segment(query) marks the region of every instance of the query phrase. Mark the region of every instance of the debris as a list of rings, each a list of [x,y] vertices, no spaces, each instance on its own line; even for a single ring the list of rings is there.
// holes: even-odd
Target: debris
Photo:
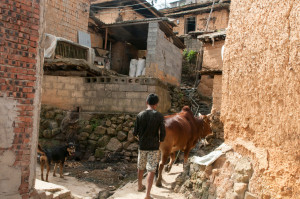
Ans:
[[[216,150],[212,152],[207,155],[201,157],[195,156],[194,156],[189,160],[192,162],[201,165],[209,166],[210,165],[217,160],[217,159],[228,151],[230,151],[232,148],[224,143],[223,144],[219,146]]]

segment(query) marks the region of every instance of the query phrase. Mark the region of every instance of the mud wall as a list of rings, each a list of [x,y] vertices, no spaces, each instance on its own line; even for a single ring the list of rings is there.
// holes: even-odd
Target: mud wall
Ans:
[[[13,1],[1,1],[0,6],[1,19],[0,20],[1,28],[0,55],[1,53],[0,68],[0,169],[0,198],[15,199],[32,197],[35,178],[36,150],[39,121],[40,97],[43,58],[42,43],[42,36],[44,32],[44,1],[39,1],[29,0],[25,1],[21,0]]]
[[[149,23],[149,27],[147,45],[146,71],[146,76],[152,77],[156,77],[164,81],[174,85],[179,85],[181,81],[182,61],[182,55],[181,50],[172,43],[172,42],[168,40],[164,32],[160,30],[159,25],[156,21]]]
[[[160,98],[160,102],[158,106],[158,110],[164,113],[168,111],[171,105],[170,98],[167,88],[158,79],[148,78],[120,78],[116,77],[90,78],[72,77],[50,76],[44,76],[43,87],[42,104],[49,105],[66,110],[76,110],[79,106],[82,112],[88,112],[131,113],[137,113],[146,108],[146,98],[149,93],[157,93]]]
[[[90,0],[72,0],[64,1],[46,0],[46,18],[45,16],[46,22],[46,33],[52,34],[56,36],[65,38],[77,43],[78,41],[78,30],[85,32],[89,31],[88,30],[88,24],[90,5]]]
[[[205,30],[208,16],[209,16],[209,13],[202,13],[197,15],[195,14],[188,14],[181,17],[175,18],[176,20],[174,21],[177,26],[173,28],[173,32],[178,32],[178,36],[184,35],[185,33],[185,29],[186,19],[190,17],[196,17],[196,31],[201,31]],[[227,28],[228,24],[229,16],[229,11],[228,9],[224,9],[219,11],[214,11],[211,16],[211,20],[210,21],[208,30],[212,30],[223,29]]]
[[[209,75],[202,75],[201,78],[199,85],[197,89],[201,94],[202,95],[208,97],[212,97],[214,81],[213,77]]]
[[[99,12],[95,15],[98,19],[107,24],[111,24],[117,22],[125,21],[136,20],[144,19],[145,17],[135,11],[134,10],[132,7],[125,7],[121,9],[119,8],[109,8],[98,11]]]
[[[221,55],[221,49],[225,42],[224,40],[220,41],[217,41],[212,44],[213,43],[205,43],[204,45],[203,64],[202,66],[203,68],[216,69],[222,70],[223,63]]]
[[[233,146],[235,150],[244,156],[250,158],[254,168],[254,173],[250,181],[248,189],[251,193],[255,194],[260,198],[300,198],[300,153],[299,149],[300,139],[300,111],[299,107],[300,101],[300,66],[299,54],[300,50],[300,2],[293,0],[282,1],[278,0],[270,1],[259,0],[247,1],[232,0],[229,26],[225,47],[223,71],[223,84],[222,107],[221,112],[224,125],[225,142]]]

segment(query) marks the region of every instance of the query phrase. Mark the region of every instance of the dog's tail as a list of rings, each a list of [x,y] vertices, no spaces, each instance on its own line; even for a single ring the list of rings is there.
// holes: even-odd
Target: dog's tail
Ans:
[[[46,155],[45,151],[43,150],[40,144],[38,144],[38,146],[37,153],[42,156],[42,155]]]

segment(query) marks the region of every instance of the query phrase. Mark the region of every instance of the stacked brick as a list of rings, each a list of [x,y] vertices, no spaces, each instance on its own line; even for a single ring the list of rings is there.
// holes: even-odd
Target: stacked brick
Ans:
[[[36,70],[40,70],[38,49],[40,37],[39,31],[40,25],[40,4],[43,4],[38,0],[0,0],[0,101],[0,118],[1,122],[0,129],[1,134],[0,139],[0,165],[3,169],[0,174],[2,176],[9,171],[4,168],[13,168],[15,172],[10,173],[8,179],[0,177],[1,181],[0,186],[0,198],[29,198],[31,189],[34,183],[32,179],[34,175],[33,169],[30,169],[34,163],[32,161],[32,142],[38,133],[34,131],[34,127],[37,117],[34,120],[35,112],[37,109],[36,102],[39,100],[36,94],[37,80],[37,75]]]
[[[46,19],[46,33],[52,34],[56,36],[65,38],[70,40],[74,42],[78,42],[78,30],[85,32],[88,32],[88,21],[89,17],[90,1],[88,0],[48,0],[46,3],[45,17]]]

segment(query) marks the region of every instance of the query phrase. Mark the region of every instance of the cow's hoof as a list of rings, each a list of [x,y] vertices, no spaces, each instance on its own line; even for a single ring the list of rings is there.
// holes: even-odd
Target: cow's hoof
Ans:
[[[169,166],[165,166],[165,172],[170,172]]]
[[[156,184],[157,187],[162,187],[162,183],[157,181]]]

